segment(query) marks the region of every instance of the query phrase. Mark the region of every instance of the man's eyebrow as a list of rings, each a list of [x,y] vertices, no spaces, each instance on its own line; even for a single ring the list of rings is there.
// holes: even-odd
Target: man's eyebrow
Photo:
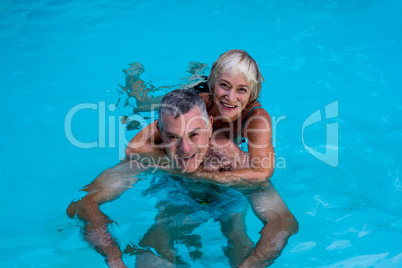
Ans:
[[[166,131],[165,134],[166,135],[179,136],[177,134],[169,131]]]
[[[199,127],[197,127],[190,131],[190,134],[196,133],[197,132],[202,131],[203,128]],[[171,135],[174,136],[179,137],[179,135],[175,133],[168,131],[166,131],[165,133],[166,137],[167,135]]]
[[[201,129],[202,128],[198,127],[194,129],[190,132],[190,134],[200,131]]]

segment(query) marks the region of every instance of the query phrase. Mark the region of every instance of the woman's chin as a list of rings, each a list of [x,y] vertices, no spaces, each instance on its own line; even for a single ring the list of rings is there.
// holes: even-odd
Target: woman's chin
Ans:
[[[220,112],[221,116],[229,118],[233,121],[234,120],[239,117],[238,109],[233,109],[229,110],[222,108],[221,107]]]

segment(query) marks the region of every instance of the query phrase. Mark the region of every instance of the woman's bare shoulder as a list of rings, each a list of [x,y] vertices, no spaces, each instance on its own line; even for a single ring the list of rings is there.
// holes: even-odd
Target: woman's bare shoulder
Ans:
[[[261,121],[257,119],[261,119],[262,121],[266,121],[271,122],[271,118],[269,114],[265,108],[258,102],[254,102],[248,106],[246,109],[245,117],[243,122],[245,127],[250,126],[251,121],[254,121],[253,125],[259,121]]]

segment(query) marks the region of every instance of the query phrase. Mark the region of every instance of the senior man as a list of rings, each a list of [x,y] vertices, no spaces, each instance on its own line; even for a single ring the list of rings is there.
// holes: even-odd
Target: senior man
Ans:
[[[217,182],[210,179],[201,180],[190,175],[199,170],[211,171],[243,168],[249,161],[240,161],[247,155],[234,144],[217,140],[210,144],[212,129],[212,118],[208,117],[204,102],[199,96],[190,90],[176,90],[167,94],[162,100],[159,112],[159,128],[163,142],[163,155],[157,165],[143,165],[143,158],[127,158],[117,165],[103,172],[83,190],[89,193],[78,201],[71,203],[67,210],[69,217],[77,216],[84,221],[84,237],[96,250],[106,258],[107,264],[111,267],[126,267],[122,260],[122,252],[108,230],[108,226],[112,221],[100,211],[99,205],[116,199],[138,181],[138,174],[157,170],[163,174],[153,181],[151,189],[147,192],[156,196],[158,200],[157,207],[158,211],[155,221],[137,247],[127,247],[126,252],[134,252],[137,256],[136,267],[170,267],[188,265],[178,255],[174,247],[174,243],[183,243],[192,249],[190,256],[196,260],[202,255],[200,238],[190,234],[196,227],[212,218],[220,222],[222,234],[228,239],[228,246],[223,250],[232,267],[265,267],[273,263],[286,244],[289,237],[298,231],[298,223],[270,182],[255,184],[240,179],[234,183]],[[260,239],[255,247],[246,233],[245,218],[247,207],[247,198],[255,214],[264,224]],[[219,144],[225,144],[225,148],[219,148]]]

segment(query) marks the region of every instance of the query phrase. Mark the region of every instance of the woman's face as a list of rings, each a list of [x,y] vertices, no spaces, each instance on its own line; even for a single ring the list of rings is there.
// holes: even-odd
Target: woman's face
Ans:
[[[214,98],[214,102],[221,116],[229,117],[233,121],[239,117],[241,113],[248,103],[250,95],[251,85],[245,81],[242,75],[231,75],[223,73],[218,78],[215,83]]]

